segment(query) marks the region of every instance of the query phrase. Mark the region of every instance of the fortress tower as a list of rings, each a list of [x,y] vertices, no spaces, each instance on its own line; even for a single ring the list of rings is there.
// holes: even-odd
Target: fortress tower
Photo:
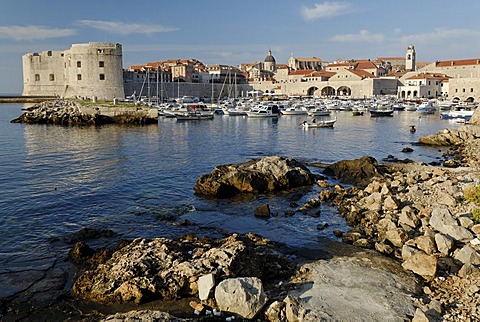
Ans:
[[[415,71],[416,69],[416,57],[415,48],[413,45],[409,45],[406,52],[405,71]]]
[[[23,68],[23,78],[24,84],[23,95],[56,95],[67,98],[76,97],[85,97],[109,100],[115,98],[124,98],[122,45],[113,43],[92,42],[84,44],[73,44],[70,49],[63,51],[45,51],[41,53],[30,53],[22,56]]]

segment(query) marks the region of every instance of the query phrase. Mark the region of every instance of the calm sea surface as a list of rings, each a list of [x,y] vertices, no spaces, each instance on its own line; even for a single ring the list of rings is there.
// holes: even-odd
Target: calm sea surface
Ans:
[[[292,199],[300,203],[315,196],[318,191],[313,186],[302,199],[296,200],[297,193],[289,193],[238,200],[206,200],[194,195],[193,186],[200,175],[211,172],[216,165],[241,162],[262,156],[277,155],[292,157],[305,162],[323,162],[328,163],[370,155],[380,160],[391,154],[401,159],[408,158],[418,161],[430,162],[440,157],[440,150],[413,145],[420,136],[434,133],[443,128],[454,128],[460,125],[440,119],[438,115],[419,116],[416,112],[395,112],[394,117],[372,118],[368,115],[353,117],[351,112],[334,112],[338,119],[334,129],[303,129],[298,125],[306,118],[295,116],[283,116],[278,119],[251,119],[244,117],[217,116],[213,121],[178,122],[174,119],[160,119],[158,125],[139,127],[135,126],[71,127],[13,124],[9,121],[21,115],[23,104],[0,104],[0,273],[25,269],[56,258],[65,258],[66,251],[73,246],[69,241],[73,233],[83,228],[110,229],[115,233],[114,239],[142,237],[174,237],[188,233],[217,236],[220,229],[230,232],[255,232],[274,240],[293,246],[300,246],[315,242],[318,237],[332,237],[332,230],[346,227],[333,208],[322,206],[319,219],[299,214],[285,218],[284,213]],[[266,221],[253,217],[253,208],[267,201],[278,216]],[[176,221],[188,220],[195,225],[177,226],[164,218],[172,218]],[[331,225],[321,232],[315,228],[319,222],[327,222]],[[414,149],[414,153],[406,154],[399,151],[408,146]],[[417,132],[412,135],[409,131],[410,125],[416,125]]]

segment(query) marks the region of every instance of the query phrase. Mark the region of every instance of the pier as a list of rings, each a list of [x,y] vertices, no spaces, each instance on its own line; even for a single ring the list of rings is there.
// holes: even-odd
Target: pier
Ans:
[[[54,96],[31,96],[11,95],[0,95],[0,103],[38,103],[49,100],[53,100],[57,98]]]

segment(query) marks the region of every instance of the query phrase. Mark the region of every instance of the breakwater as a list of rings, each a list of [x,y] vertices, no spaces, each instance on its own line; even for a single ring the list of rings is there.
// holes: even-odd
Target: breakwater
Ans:
[[[53,100],[57,98],[54,96],[31,96],[11,95],[0,95],[0,103],[39,103],[44,101]]]
[[[73,101],[57,99],[59,100],[46,101],[29,108],[20,116],[10,121],[14,123],[41,124],[70,125],[99,125],[116,123],[117,124],[145,124],[158,123],[158,113],[157,109],[144,108],[135,106],[123,106],[107,105],[109,106],[96,105],[84,106],[80,103]]]

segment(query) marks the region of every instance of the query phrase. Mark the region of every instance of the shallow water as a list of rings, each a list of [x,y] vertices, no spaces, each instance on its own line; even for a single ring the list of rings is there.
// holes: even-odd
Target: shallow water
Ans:
[[[251,119],[244,117],[216,116],[213,121],[179,122],[173,119],[160,119],[158,125],[142,126],[62,127],[56,126],[13,124],[9,122],[21,114],[22,104],[1,104],[0,109],[0,239],[0,273],[25,269],[59,256],[63,258],[70,247],[69,236],[83,228],[112,229],[116,235],[112,240],[140,237],[173,237],[188,233],[212,236],[219,236],[222,230],[230,232],[255,232],[290,246],[303,246],[314,243],[321,237],[333,238],[332,230],[345,228],[345,224],[333,208],[322,204],[320,218],[297,214],[291,217],[284,216],[290,202],[295,201],[300,204],[318,193],[318,187],[309,188],[301,199],[297,200],[299,194],[295,192],[230,200],[212,200],[194,196],[193,186],[200,175],[211,172],[216,165],[241,162],[266,155],[280,155],[306,162],[321,162],[328,163],[370,155],[380,160],[390,154],[402,159],[407,157],[415,161],[432,162],[440,157],[439,149],[414,145],[420,136],[434,133],[443,128],[454,128],[460,125],[440,119],[438,115],[419,115],[414,112],[395,112],[394,117],[353,116],[351,112],[336,112],[337,122],[334,128],[303,129],[298,125],[306,118],[297,116],[283,116],[278,119]],[[253,209],[263,203],[269,203],[276,216],[266,220],[253,217]],[[164,218],[173,218],[177,221],[188,220],[192,225],[176,226]],[[325,230],[319,231],[315,228],[320,221],[331,224]],[[399,152],[406,146],[413,147],[414,152],[407,154]],[[418,131],[413,134],[409,131],[410,125],[415,125]],[[312,168],[314,172],[320,173],[320,169]],[[107,242],[99,239],[98,244]]]

